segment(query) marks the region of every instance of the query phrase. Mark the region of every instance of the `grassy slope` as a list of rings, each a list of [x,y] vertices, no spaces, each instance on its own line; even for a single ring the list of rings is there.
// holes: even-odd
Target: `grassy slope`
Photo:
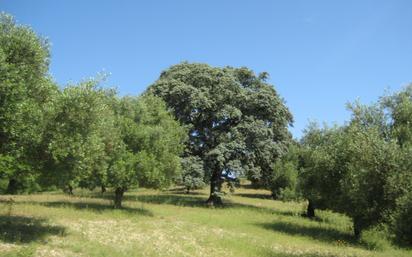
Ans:
[[[300,216],[304,207],[304,203],[284,203],[267,199],[268,192],[263,190],[239,189],[236,193],[225,198],[226,207],[213,209],[204,207],[203,203],[207,196],[206,191],[198,191],[191,195],[182,194],[176,191],[160,192],[145,190],[128,193],[125,197],[124,210],[112,210],[110,200],[85,192],[82,197],[69,197],[59,193],[22,196],[13,196],[15,202],[10,210],[8,200],[11,196],[0,196],[0,256],[412,256],[412,251],[391,249],[383,251],[369,251],[363,245],[353,241],[351,235],[351,223],[347,218],[328,212],[319,212],[320,219],[316,221],[306,219]]]

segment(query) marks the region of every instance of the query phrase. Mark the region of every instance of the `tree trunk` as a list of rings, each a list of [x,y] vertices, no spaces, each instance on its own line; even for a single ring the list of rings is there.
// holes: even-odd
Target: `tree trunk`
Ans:
[[[72,196],[73,196],[73,187],[70,185],[68,185],[68,194]]]
[[[361,227],[360,223],[358,219],[354,218],[353,221],[354,221],[353,223],[354,231],[354,235],[357,240],[360,239],[361,233]]]
[[[187,187],[186,190],[186,194],[189,194],[190,192],[190,187]]]
[[[123,188],[116,188],[115,192],[114,207],[114,208],[118,209],[122,208],[122,200],[124,193],[125,189]]]
[[[16,179],[11,178],[9,181],[8,186],[6,192],[8,194],[16,194],[17,192],[18,184]]]
[[[310,218],[314,218],[315,216],[315,208],[312,201],[310,200],[308,200],[307,213],[307,217]]]
[[[211,179],[210,188],[210,195],[207,201],[207,204],[210,206],[218,206],[223,204],[220,194],[221,189],[222,181],[220,177],[220,172],[214,172]]]
[[[101,187],[101,194],[104,194],[106,192],[106,188],[103,184]]]

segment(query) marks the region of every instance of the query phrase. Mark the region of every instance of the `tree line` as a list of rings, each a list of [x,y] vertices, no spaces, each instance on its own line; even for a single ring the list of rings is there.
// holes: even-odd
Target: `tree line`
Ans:
[[[58,187],[72,194],[75,187],[90,188],[101,187],[103,192],[107,187],[114,188],[114,207],[120,207],[124,192],[131,187],[139,185],[156,188],[168,187],[180,170],[180,155],[183,151],[186,134],[185,130],[175,119],[161,99],[149,93],[138,97],[131,96],[119,97],[114,90],[99,87],[99,80],[89,80],[60,89],[48,74],[50,55],[48,42],[36,35],[30,28],[16,24],[11,16],[2,13],[0,20],[0,185],[0,189],[7,194],[38,191]]]
[[[300,165],[298,169],[301,192],[309,201],[308,216],[313,216],[316,209],[328,209],[345,214],[352,218],[355,236],[359,237],[362,230],[379,225],[386,225],[402,242],[412,243],[412,227],[410,222],[412,211],[412,84],[399,92],[389,95],[382,96],[378,102],[370,105],[363,105],[358,102],[348,105],[348,109],[352,111],[352,117],[345,125],[332,127],[320,127],[313,124],[308,127],[301,142]]]
[[[294,140],[287,128],[293,124],[293,117],[283,99],[267,81],[268,73],[256,74],[248,68],[214,67],[204,64],[183,62],[163,71],[158,79],[141,95],[120,97],[115,90],[99,87],[99,78],[60,88],[48,74],[50,55],[48,42],[34,33],[31,28],[17,24],[10,15],[2,14],[0,18],[0,191],[7,194],[26,193],[59,188],[70,194],[78,187],[92,189],[99,188],[104,192],[108,188],[114,192],[114,206],[120,209],[124,192],[133,187],[165,188],[177,183],[190,190],[210,185],[209,205],[222,205],[222,183],[234,184],[223,175],[231,172],[249,179],[254,187],[270,189],[275,200],[306,200],[308,204],[306,216],[313,219],[317,209],[326,209],[345,214],[352,218],[355,237],[359,237],[362,231],[377,226],[383,227],[400,242],[412,245],[412,85],[396,93],[384,95],[376,104],[363,105],[358,102],[347,105],[353,116],[344,125],[329,127],[312,123],[307,127],[301,140]]]

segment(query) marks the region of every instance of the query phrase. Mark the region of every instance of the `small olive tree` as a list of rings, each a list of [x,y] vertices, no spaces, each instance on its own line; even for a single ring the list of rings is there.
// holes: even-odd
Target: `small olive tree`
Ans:
[[[301,142],[301,166],[299,172],[298,188],[302,195],[308,200],[307,217],[311,218],[315,216],[315,209],[322,209],[329,208],[333,205],[340,193],[339,181],[341,180],[343,174],[340,169],[344,166],[339,166],[335,161],[345,161],[335,158],[338,150],[336,147],[341,141],[342,128],[337,127],[327,128],[329,127],[320,128],[316,123],[311,123],[306,130]]]
[[[387,214],[394,208],[396,200],[395,188],[391,184],[392,179],[402,172],[400,158],[401,154],[399,146],[395,140],[384,136],[386,132],[380,124],[382,112],[373,112],[368,108],[359,109],[358,106],[354,106],[354,115],[349,123],[342,127],[334,129],[319,129],[313,126],[307,131],[303,141],[304,148],[303,157],[303,167],[300,174],[300,183],[303,191],[303,195],[309,199],[308,216],[314,216],[314,208],[329,209],[345,214],[353,219],[355,237],[359,237],[362,230],[388,220]],[[378,116],[370,119],[370,114]]]
[[[107,185],[115,189],[115,207],[120,209],[124,192],[133,186],[139,185],[154,188],[164,188],[170,186],[174,179],[179,173],[181,168],[179,155],[182,153],[186,136],[186,132],[174,118],[172,114],[167,110],[164,102],[160,98],[147,94],[137,98],[133,97],[125,97],[116,101],[115,106],[115,110],[117,122],[120,132],[120,141],[108,168],[107,180]]]
[[[106,102],[108,91],[97,87],[96,81],[87,81],[74,86],[68,86],[59,95],[55,102],[53,115],[50,119],[47,133],[45,138],[48,148],[47,150],[50,156],[48,164],[48,169],[44,171],[48,180],[66,190],[71,194],[74,187],[81,185],[88,185],[92,184],[92,177],[99,177],[95,173],[103,173],[107,168],[109,157],[107,153],[108,139],[111,140],[116,136],[111,132],[115,131],[114,126],[114,114],[110,107]]]

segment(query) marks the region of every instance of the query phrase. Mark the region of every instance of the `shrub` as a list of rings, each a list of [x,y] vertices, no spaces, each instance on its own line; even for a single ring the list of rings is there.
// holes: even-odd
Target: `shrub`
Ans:
[[[188,194],[190,190],[203,188],[205,185],[204,178],[203,161],[198,157],[191,156],[182,159],[182,171],[181,175],[177,178],[177,183],[184,186]]]
[[[287,153],[280,159],[276,161],[272,168],[272,172],[269,179],[268,188],[272,192],[272,196],[276,199],[285,201],[298,199],[297,187],[298,183],[298,175],[300,152],[300,148],[298,144],[293,142],[289,145]]]
[[[388,237],[388,232],[386,228],[382,226],[376,226],[364,231],[363,230],[360,240],[361,244],[362,244],[368,248],[369,250],[382,251],[389,249],[391,247],[390,240]]]
[[[398,205],[393,216],[392,227],[398,241],[403,244],[412,245],[412,192],[398,199]]]

